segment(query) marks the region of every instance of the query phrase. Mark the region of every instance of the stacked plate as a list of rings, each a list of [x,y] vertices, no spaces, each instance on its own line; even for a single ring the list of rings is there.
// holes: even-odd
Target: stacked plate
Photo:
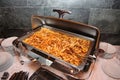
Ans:
[[[117,80],[119,79],[120,80],[120,52],[116,51],[116,49],[114,45],[107,43],[103,42],[100,44],[100,48],[104,50],[105,52],[104,59],[107,59],[103,61],[105,62],[102,62],[102,68],[103,72],[109,76],[110,77],[114,79],[118,79]]]
[[[13,44],[12,44],[15,39],[17,39],[17,37],[15,36],[11,37],[9,37],[5,39],[0,39],[0,45],[1,43],[0,48],[1,46],[0,51],[1,49],[0,54],[0,72],[1,72],[7,69],[13,64],[13,61],[14,57],[13,59],[14,52],[14,48]]]
[[[0,72],[1,72],[9,68],[13,63],[13,56],[8,52],[0,52]]]

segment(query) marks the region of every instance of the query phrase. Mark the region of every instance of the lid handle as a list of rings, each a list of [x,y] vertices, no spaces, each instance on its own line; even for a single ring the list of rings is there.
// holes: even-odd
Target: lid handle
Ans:
[[[67,14],[71,14],[71,11],[58,9],[53,9],[53,12],[57,12],[59,16],[59,18],[63,18],[63,17],[67,12]]]

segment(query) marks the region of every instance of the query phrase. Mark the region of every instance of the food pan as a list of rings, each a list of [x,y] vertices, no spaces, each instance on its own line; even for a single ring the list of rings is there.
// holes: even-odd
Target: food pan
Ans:
[[[81,23],[68,20],[62,19],[57,18],[53,17],[38,16],[34,15],[31,19],[32,23],[32,29],[34,29],[30,32],[29,32],[23,36],[14,41],[13,45],[14,44],[17,48],[18,47],[18,43],[22,43],[27,49],[43,57],[52,61],[53,61],[53,65],[55,62],[56,64],[61,66],[66,69],[67,72],[70,73],[76,73],[82,70],[84,71],[86,67],[86,63],[87,65],[89,61],[90,63],[90,58],[96,53],[94,53],[98,48],[99,44],[99,40],[100,34],[99,29],[98,29],[95,27],[91,26]],[[46,28],[51,30],[54,31],[61,32],[59,33],[75,36],[80,38],[84,38],[85,40],[89,40],[91,44],[88,46],[90,46],[88,51],[86,55],[81,64],[77,66],[69,63],[63,60],[59,59],[59,58],[47,53],[47,52],[41,50],[36,48],[36,47],[30,45],[25,43],[24,40],[31,36],[36,32],[41,29],[43,28]],[[90,65],[89,63],[89,67],[87,67],[89,70]],[[54,64],[53,67],[55,68]]]

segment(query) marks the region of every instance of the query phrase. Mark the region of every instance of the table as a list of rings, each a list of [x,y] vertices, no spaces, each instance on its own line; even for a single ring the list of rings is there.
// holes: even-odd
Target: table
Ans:
[[[25,71],[29,72],[29,76],[33,74],[31,73],[34,73],[39,67],[38,63],[32,62],[28,59],[25,57],[23,57],[25,61],[25,64],[23,65],[20,64],[18,56],[14,56],[14,61],[13,65],[9,68],[8,69],[2,72],[0,72],[0,78],[2,76],[5,71],[6,71],[10,73],[10,77],[14,72],[18,72],[22,70]],[[102,71],[101,67],[102,63],[106,60],[98,57],[93,70],[89,78],[85,80],[116,80],[118,79],[113,79],[108,76]],[[120,50],[120,46],[115,46],[117,50]],[[120,80],[119,78],[118,80]]]

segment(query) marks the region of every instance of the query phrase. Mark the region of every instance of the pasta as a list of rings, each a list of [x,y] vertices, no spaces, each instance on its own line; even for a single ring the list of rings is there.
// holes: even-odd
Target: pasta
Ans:
[[[37,31],[27,38],[26,38],[22,41],[40,50],[47,52],[47,53],[52,55],[69,63],[77,66],[81,64],[84,58],[87,54],[88,50],[89,50],[91,41],[89,40],[88,40],[74,36],[69,35],[61,33],[60,32],[51,30],[47,28],[41,28],[41,29]]]

